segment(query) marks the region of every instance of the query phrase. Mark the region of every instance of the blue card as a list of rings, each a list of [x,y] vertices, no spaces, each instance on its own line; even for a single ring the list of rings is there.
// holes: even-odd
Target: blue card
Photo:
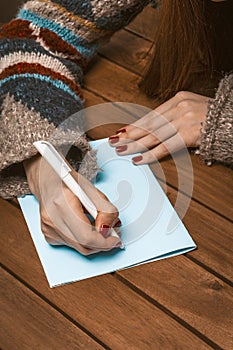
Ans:
[[[63,246],[52,246],[47,243],[40,229],[39,205],[33,194],[18,198],[22,210],[37,251],[49,283],[50,287],[56,286],[88,278],[145,263],[185,253],[196,248],[195,244],[164,193],[149,167],[145,165],[141,166],[134,166],[131,161],[132,156],[119,157],[105,139],[91,142],[91,147],[97,150],[97,161],[101,170],[97,176],[95,186],[103,192],[119,210],[122,223],[121,232],[121,238],[125,246],[123,250],[117,249],[107,252],[98,253],[87,257],[70,248]]]

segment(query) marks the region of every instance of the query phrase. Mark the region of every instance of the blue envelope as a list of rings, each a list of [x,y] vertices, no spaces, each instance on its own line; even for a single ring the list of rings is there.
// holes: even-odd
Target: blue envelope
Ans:
[[[145,263],[185,253],[196,248],[195,244],[164,193],[148,165],[134,166],[131,161],[132,156],[119,157],[105,139],[91,142],[91,147],[97,150],[97,161],[101,170],[97,176],[95,186],[103,192],[119,210],[122,223],[121,232],[121,238],[125,246],[123,250],[117,249],[107,252],[98,253],[87,257],[80,254],[74,250],[65,246],[52,246],[47,243],[40,229],[39,205],[33,194],[18,198],[22,210],[37,251],[49,283],[50,287],[56,286],[88,278]]]

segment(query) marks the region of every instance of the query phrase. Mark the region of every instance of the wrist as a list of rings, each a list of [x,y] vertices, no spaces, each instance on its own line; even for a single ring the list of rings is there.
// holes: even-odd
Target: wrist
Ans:
[[[24,161],[23,164],[27,179],[28,184],[31,191],[34,194],[38,197],[39,191],[39,170],[41,162],[41,157],[38,153],[37,155],[31,158]]]

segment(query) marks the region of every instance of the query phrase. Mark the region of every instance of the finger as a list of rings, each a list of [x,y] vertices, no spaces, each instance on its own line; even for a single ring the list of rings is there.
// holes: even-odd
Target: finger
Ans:
[[[109,250],[117,246],[121,246],[121,240],[117,237],[112,237],[106,238],[101,235],[99,231],[94,230],[82,209],[79,201],[75,201],[72,205],[72,209],[75,213],[75,217],[72,213],[69,208],[66,212],[66,216],[64,224],[62,226],[62,233],[65,241],[67,245],[71,246],[75,249],[80,251],[80,245],[81,246],[89,249],[96,252],[96,251]],[[101,199],[101,196],[105,198],[105,200],[102,199],[102,207],[106,206],[106,202],[108,205],[106,210],[110,211],[108,218],[112,218],[108,222],[112,224],[117,217],[118,217],[118,213],[115,207],[108,202],[103,194],[100,196],[99,192],[90,182],[84,178],[78,176],[78,178],[82,178],[81,183],[85,187],[85,191],[89,196],[89,190],[92,194],[93,188]],[[97,217],[97,220],[100,215],[100,211]],[[102,224],[103,220],[99,218],[99,219]],[[107,218],[104,216],[104,221]],[[101,225],[99,222],[99,228]],[[83,254],[83,249],[81,251]],[[93,200],[93,197],[90,199]]]
[[[111,226],[104,224],[102,224],[99,230],[99,231],[105,238],[109,236],[111,233],[111,228],[113,228],[116,234],[117,234],[120,238],[121,234],[120,230],[121,222],[117,217],[117,222]]]
[[[121,145],[127,144],[136,140],[138,140],[144,137],[158,129],[162,126],[166,124],[171,120],[166,117],[155,112],[157,111],[151,111],[151,112],[144,116],[134,123],[125,127],[124,129],[120,129],[117,133],[117,135],[111,136],[109,139],[110,144],[113,146],[117,147]]]
[[[48,243],[52,245],[66,245],[64,241],[61,239],[62,240],[58,240],[58,237],[50,233],[51,234],[48,234],[44,235],[45,238],[47,242]]]
[[[186,147],[185,143],[181,136],[182,135],[176,134],[164,142],[160,144],[151,150],[142,154],[142,155],[132,158],[133,163],[136,165],[148,164],[159,160],[170,154],[174,153]]]
[[[55,219],[51,224],[58,235],[62,237],[66,245],[67,245],[83,253],[84,253],[80,246],[96,251],[105,250],[109,250],[116,246],[117,244],[122,245],[118,237],[112,237],[111,236],[112,240],[107,240],[98,232],[93,230],[93,228],[89,221],[84,212],[81,204],[76,196],[64,185],[64,196],[57,199],[55,208],[61,214],[57,219],[57,216],[53,215]],[[118,213],[115,207],[113,212],[112,206],[108,201],[108,206],[107,209],[109,212],[109,204],[112,212],[111,215],[111,223],[118,217]],[[89,181],[85,180],[85,187],[90,185]],[[104,203],[107,202],[105,199]],[[92,185],[90,188],[94,187]],[[98,191],[95,192],[99,193]]]
[[[102,223],[105,223],[111,226],[112,226],[119,214],[117,209],[108,199],[104,194],[100,191],[89,181],[85,178],[79,174],[76,173],[75,176],[80,185],[88,196],[95,206],[99,214],[101,213],[101,219],[105,221],[105,214],[106,216],[106,222],[102,221]],[[99,225],[96,227],[99,228]],[[98,221],[99,223],[99,218]]]
[[[84,226],[77,223],[78,229],[76,228],[78,235],[74,232],[68,232],[70,227],[63,227],[61,232],[58,228],[48,227],[45,233],[45,237],[48,243],[54,245],[65,245],[75,249],[81,253],[81,254],[86,255],[92,254],[101,251],[105,251],[110,250],[114,248],[119,248],[122,244],[119,238],[115,237],[111,237],[105,238],[98,232],[94,230],[89,230],[88,227],[82,227]]]
[[[54,245],[64,245],[65,243],[62,237],[64,236],[60,235],[59,234],[59,233],[54,230],[54,223],[50,218],[47,213],[45,208],[42,204],[42,206],[40,206],[40,216],[41,220],[40,227],[41,225],[41,230],[47,242]]]
[[[117,131],[117,133],[109,138],[110,145],[114,146],[118,146],[130,143],[132,141],[137,140],[145,136],[153,130],[155,130],[163,126],[169,121],[175,120],[181,116],[180,113],[185,113],[186,108],[190,108],[190,104],[194,102],[200,102],[200,99],[206,102],[209,101],[207,97],[185,91],[179,92],[173,97],[134,123],[123,128]]]
[[[175,121],[172,123],[168,123],[162,127],[150,134],[137,141],[133,142],[129,144],[116,147],[116,150],[119,155],[123,155],[136,153],[141,152],[145,152],[154,147],[160,143],[171,137],[177,133],[177,129],[179,126],[180,122],[179,121]]]
[[[51,227],[47,227],[45,234],[44,232],[45,238],[46,240],[49,244],[58,246],[60,245],[64,245],[75,249],[79,252],[84,255],[87,255],[92,254],[96,252],[95,250],[84,247],[76,241],[72,239],[68,239],[64,240],[60,237],[63,235],[57,228],[56,230]]]
[[[118,248],[121,247],[122,243],[119,237],[111,236],[105,237],[102,235],[97,231],[92,231],[92,232],[91,236],[90,233],[87,238],[86,236],[86,240],[79,243],[80,244],[85,248],[87,248],[96,251],[108,251],[114,248]]]
[[[52,245],[59,246],[63,245],[68,246],[71,248],[74,248],[82,254],[85,255],[87,255],[95,253],[96,251],[86,248],[85,248],[77,242],[72,240],[72,239],[64,241],[62,238],[62,234],[63,235],[57,228],[56,230],[51,226],[44,223],[43,224],[43,233],[47,242],[48,243]]]
[[[110,145],[114,147],[118,147],[122,145],[125,145],[138,140],[142,138],[147,136],[148,134],[153,133],[160,128],[179,116],[179,114],[175,112],[174,108],[169,108],[163,115],[158,113],[156,110],[152,111],[134,123],[125,127],[124,129],[120,129],[117,133],[109,138]]]
[[[148,132],[145,127],[140,127],[140,125],[139,125],[132,124],[127,126],[123,129],[121,130],[125,130],[120,132],[119,131],[114,135],[109,137],[109,144],[114,147],[119,145],[126,144],[132,142],[132,140],[136,140],[145,136]]]
[[[114,228],[115,233],[117,228],[120,226],[116,226],[115,222],[118,221],[119,223],[119,221],[118,217],[113,219],[112,218],[110,215],[105,213],[99,212],[95,221],[95,226],[98,231],[106,238],[107,237],[111,234],[111,229]],[[119,229],[118,229],[118,233],[119,231]]]
[[[140,152],[145,152],[159,143],[158,139],[154,136],[154,135],[150,134],[146,136],[137,141],[132,142],[126,145],[121,145],[116,147],[116,151],[118,155],[123,155],[132,154]]]

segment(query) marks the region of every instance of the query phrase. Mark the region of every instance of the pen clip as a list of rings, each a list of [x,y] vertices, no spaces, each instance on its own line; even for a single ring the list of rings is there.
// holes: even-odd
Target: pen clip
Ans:
[[[55,148],[53,145],[46,141],[41,140],[43,141],[37,141],[33,143],[33,144],[41,155],[42,155],[51,166],[54,170],[61,178],[62,179],[68,175],[72,170],[65,161],[64,159]]]

